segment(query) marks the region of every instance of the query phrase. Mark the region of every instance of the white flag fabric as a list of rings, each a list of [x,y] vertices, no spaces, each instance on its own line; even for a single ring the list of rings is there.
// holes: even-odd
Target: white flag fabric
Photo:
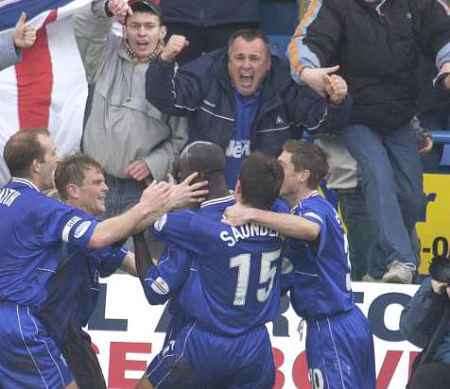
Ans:
[[[21,13],[26,12],[28,22],[38,28],[37,40],[33,47],[22,51],[22,61],[15,66],[0,71],[0,153],[2,157],[4,146],[8,138],[18,130],[30,130],[38,128],[47,128],[55,141],[60,155],[65,155],[79,150],[82,130],[82,123],[87,91],[87,86],[84,73],[73,32],[71,17],[75,11],[92,2],[89,0],[0,0],[0,34],[11,33]],[[10,178],[3,159],[0,157],[0,186]]]

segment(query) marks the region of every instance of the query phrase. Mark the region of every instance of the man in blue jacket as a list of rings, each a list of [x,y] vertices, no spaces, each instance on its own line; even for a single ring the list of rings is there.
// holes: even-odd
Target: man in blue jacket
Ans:
[[[175,59],[189,43],[184,36],[172,36],[160,56],[160,61],[149,64],[146,79],[146,98],[161,111],[175,115],[189,115],[189,135],[192,141],[203,140],[215,143],[222,147],[226,155],[226,172],[227,184],[230,189],[234,188],[242,161],[248,156],[250,152],[256,150],[275,156],[279,154],[286,139],[302,137],[301,127],[310,129],[327,131],[341,128],[345,125],[350,105],[345,81],[339,76],[324,76],[327,87],[326,98],[321,96],[308,87],[296,85],[290,76],[287,64],[275,56],[271,56],[267,38],[259,30],[239,30],[230,37],[228,48],[205,55],[181,67],[175,65]]]

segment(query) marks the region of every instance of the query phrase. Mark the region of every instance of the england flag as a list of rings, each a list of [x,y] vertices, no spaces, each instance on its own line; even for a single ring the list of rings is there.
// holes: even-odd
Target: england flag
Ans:
[[[64,155],[78,151],[80,144],[84,108],[87,95],[87,86],[83,68],[74,36],[71,16],[80,8],[89,4],[92,0],[0,0],[0,34],[11,34],[22,12],[26,13],[28,22],[38,29],[36,41],[32,48],[23,50],[21,62],[0,72],[0,155],[2,156],[4,146],[9,137],[19,130],[29,130],[39,128],[47,128],[55,141],[60,155]],[[10,178],[2,157],[0,159],[0,186]]]

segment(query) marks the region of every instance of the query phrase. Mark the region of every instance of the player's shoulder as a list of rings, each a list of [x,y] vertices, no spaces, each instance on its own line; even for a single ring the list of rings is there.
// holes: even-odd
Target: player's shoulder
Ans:
[[[290,212],[290,208],[288,202],[281,198],[277,198],[274,202],[271,209],[273,212],[282,213],[288,213]]]
[[[209,200],[202,203],[199,210],[199,214],[207,216],[218,215],[216,214],[222,215],[226,208],[231,206],[235,204],[235,200],[233,194]]]
[[[310,216],[316,219],[322,223],[326,219],[330,217],[334,219],[336,214],[335,208],[322,196],[318,193],[314,193],[314,194],[303,200],[298,205],[296,213],[300,216],[306,217]]]

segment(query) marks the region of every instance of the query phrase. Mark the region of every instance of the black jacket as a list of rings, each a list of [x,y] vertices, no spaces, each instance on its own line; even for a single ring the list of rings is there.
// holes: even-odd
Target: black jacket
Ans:
[[[220,144],[225,151],[232,136],[235,119],[235,106],[234,91],[227,71],[227,51],[222,49],[202,56],[178,69],[175,64],[162,62],[153,63],[149,65],[146,78],[146,96],[160,111],[176,115],[189,115],[189,140],[205,140]],[[351,102],[349,98],[339,106],[333,106],[306,86],[300,87],[291,79],[288,65],[278,57],[272,55],[272,68],[264,80],[261,91],[261,106],[251,127],[251,148],[276,156],[280,152],[283,144],[288,139],[302,137],[301,128],[307,128],[313,131],[331,131],[341,129],[347,124]]]
[[[173,22],[190,24],[196,26],[205,27],[224,24],[234,23],[255,22],[259,22],[259,4],[258,0],[194,0],[190,1],[186,0],[161,0],[160,5],[162,12],[164,21],[169,23]]]
[[[444,337],[450,333],[450,323],[449,319],[450,303],[449,299],[445,296],[441,296],[434,293],[431,286],[431,278],[427,277],[422,284],[403,311],[402,310],[400,321],[400,331],[404,338],[415,345],[423,349],[423,351],[416,362],[420,364],[432,362],[437,348],[442,341]]]
[[[420,50],[433,59],[442,47],[450,41],[450,20],[443,5],[438,0],[386,0],[375,4],[360,0],[322,0],[314,11],[307,13],[297,29],[294,39],[290,46],[290,58],[293,69],[298,70],[309,61],[315,66],[341,65],[340,72],[349,84],[349,89],[354,101],[351,119],[351,124],[363,124],[378,130],[394,129],[406,124],[416,112],[416,100],[418,92],[417,70]],[[378,11],[375,6],[380,4]]]

